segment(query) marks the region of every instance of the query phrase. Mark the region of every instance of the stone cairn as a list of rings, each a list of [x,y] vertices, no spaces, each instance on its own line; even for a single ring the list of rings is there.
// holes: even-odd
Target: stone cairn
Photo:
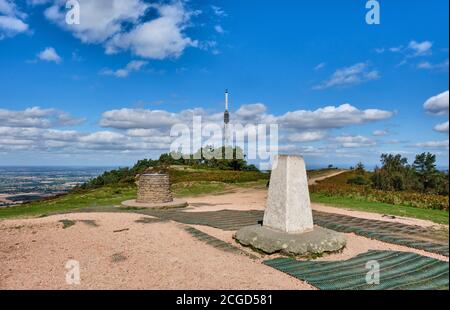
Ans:
[[[147,173],[147,170],[146,173],[136,176],[136,183],[138,187],[137,196],[136,202],[141,203],[166,203],[173,202],[173,197],[170,188],[170,179],[168,174],[156,173]]]

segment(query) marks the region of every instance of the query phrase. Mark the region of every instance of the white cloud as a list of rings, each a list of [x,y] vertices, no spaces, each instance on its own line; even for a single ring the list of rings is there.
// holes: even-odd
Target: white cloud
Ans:
[[[448,121],[446,122],[445,122],[441,124],[436,125],[434,128],[435,131],[443,133],[447,133],[448,135],[449,131],[449,121]]]
[[[355,136],[349,135],[343,135],[334,138],[335,141],[341,144],[341,147],[348,148],[371,147],[377,144],[373,141],[366,137],[359,135]]]
[[[256,104],[251,104],[243,105],[235,112],[236,116],[241,119],[254,119],[258,116],[265,113],[267,109],[265,105],[261,103],[254,103]]]
[[[220,17],[226,17],[227,15],[227,13],[220,7],[212,5],[211,8],[212,9],[214,14]]]
[[[104,112],[100,123],[101,126],[121,129],[140,129],[163,128],[167,128],[181,121],[180,120],[179,115],[162,110],[127,109],[120,109],[118,110],[113,110]]]
[[[417,66],[418,69],[429,70],[448,70],[449,66],[449,61],[448,59],[444,61],[439,63],[433,63],[426,61],[419,63]]]
[[[53,0],[53,4],[45,10],[45,15],[49,20],[54,22],[63,28],[73,33],[73,35],[85,43],[103,43],[114,35],[124,30],[125,23],[136,23],[140,17],[144,15],[149,6],[140,0],[98,0],[94,1],[88,0],[79,0],[81,11],[81,21],[79,25],[68,25],[65,21],[66,9],[65,7],[66,1],[57,0]]]
[[[100,144],[106,144],[117,143],[126,142],[124,141],[126,137],[122,134],[114,132],[108,131],[99,131],[101,132],[97,132],[86,135],[79,138],[79,142],[84,142]]]
[[[449,149],[449,140],[444,140],[440,141],[430,141],[418,143],[413,145],[415,147],[417,147],[429,149],[439,149],[443,148],[445,149]]]
[[[314,89],[320,90],[329,88],[334,87],[347,87],[378,79],[380,78],[379,72],[371,69],[367,63],[357,63],[357,64],[347,67],[339,69],[333,73],[333,74],[330,78],[315,86]]]
[[[53,0],[52,5],[45,10],[45,17],[70,32],[84,43],[104,44],[107,53],[111,54],[129,50],[136,55],[146,58],[156,59],[175,58],[179,57],[188,46],[197,47],[199,42],[190,38],[183,32],[190,24],[191,17],[198,14],[198,11],[191,11],[186,8],[183,1],[175,1],[164,4],[152,3],[142,0],[79,0],[82,12],[80,25],[67,25],[65,21],[65,1],[59,0]],[[156,13],[157,16],[150,20],[144,20],[149,12]]]
[[[405,54],[409,58],[417,57],[422,56],[427,56],[432,54],[432,50],[433,44],[431,41],[425,41],[419,42],[412,40],[405,46],[402,45],[388,48],[378,48],[374,50],[378,53],[381,54],[387,51],[394,53],[398,53]]]
[[[323,69],[326,65],[326,64],[327,63],[323,62],[315,66],[314,70],[318,71],[319,70]]]
[[[58,64],[62,62],[62,58],[57,54],[56,50],[52,47],[47,47],[37,55],[38,59],[49,62],[54,62]]]
[[[341,128],[347,126],[367,123],[387,119],[393,116],[392,112],[376,109],[372,109],[360,110],[349,104],[343,104],[337,107],[333,106],[329,106],[315,110],[316,111],[301,110],[289,112],[277,118],[278,122],[283,126],[290,128],[303,129],[320,129]]]
[[[389,134],[389,131],[385,130],[376,130],[373,132],[373,136],[382,137],[380,136],[385,136]]]
[[[291,134],[288,136],[288,140],[292,142],[309,142],[318,141],[324,139],[327,135],[325,131],[305,131],[303,132],[299,132]]]
[[[429,113],[435,115],[448,115],[449,111],[449,92],[448,90],[444,92],[430,98],[424,103],[424,109]]]
[[[416,41],[411,41],[408,45],[407,49],[411,51],[413,53],[409,55],[412,57],[424,56],[429,55],[432,53],[432,49],[433,43],[429,41],[418,42]]]
[[[166,152],[174,138],[170,136],[170,129],[172,125],[181,123],[191,127],[194,115],[201,116],[203,125],[211,122],[221,126],[223,121],[223,112],[212,112],[200,108],[171,112],[163,110],[131,109],[121,109],[106,111],[102,114],[100,125],[105,128],[99,131],[85,132],[74,130],[57,130],[55,126],[76,124],[77,120],[70,117],[67,113],[53,109],[32,108],[21,111],[0,110],[0,152],[26,151],[35,152],[40,151],[55,154],[74,154],[94,152],[131,152],[137,156],[142,156],[148,152],[158,150]],[[232,123],[251,124],[265,124],[280,123],[280,149],[310,154],[320,154],[335,146],[330,144],[330,148],[294,145],[298,143],[321,141],[328,137],[328,129],[360,124],[388,117],[390,113],[386,114],[380,110],[360,110],[346,104],[340,107],[327,107],[314,111],[296,111],[277,116],[268,113],[265,105],[261,103],[242,105],[231,115]],[[358,147],[355,143],[359,145],[373,145],[367,141],[355,138],[350,141],[345,141],[339,138],[343,147]],[[305,123],[306,118],[310,121]]]
[[[0,109],[0,122],[1,126],[12,127],[20,127],[47,128],[53,126],[64,126],[69,125],[78,124],[84,120],[71,117],[68,113],[61,111],[53,109],[43,109],[39,107],[33,107],[20,111],[15,111],[3,109]]]
[[[221,34],[225,33],[225,32],[222,26],[220,25],[215,25],[214,28],[217,33]]]
[[[160,16],[157,18],[139,25],[130,31],[123,33],[118,33],[107,42],[107,53],[116,53],[121,50],[130,50],[135,54],[145,58],[159,59],[170,58],[178,58],[186,48],[191,46],[195,47],[198,46],[198,41],[192,39],[184,35],[183,31],[188,25],[188,23],[193,13],[185,9],[181,2],[168,5],[154,5]]]
[[[140,71],[143,67],[147,65],[149,63],[146,61],[142,61],[134,60],[130,62],[129,62],[126,67],[121,69],[113,70],[107,68],[102,70],[99,74],[106,75],[111,75],[119,78],[123,78],[127,77],[131,73]]]
[[[8,0],[0,0],[0,41],[6,37],[11,37],[24,32],[28,31],[29,27],[24,21],[27,16],[26,14],[19,10],[15,3]]]

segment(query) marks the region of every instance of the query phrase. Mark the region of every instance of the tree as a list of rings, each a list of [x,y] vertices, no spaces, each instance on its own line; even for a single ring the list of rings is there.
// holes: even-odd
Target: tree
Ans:
[[[381,157],[382,168],[376,168],[373,175],[371,179],[373,186],[378,189],[385,190],[396,190],[398,191],[405,190],[408,183],[406,179],[408,169],[410,169],[407,159],[403,157],[399,154],[394,155],[392,154],[382,154]]]
[[[360,162],[356,165],[355,170],[355,172],[360,175],[364,175],[365,171],[365,167],[362,162]]]
[[[426,192],[431,191],[436,189],[439,182],[437,178],[439,173],[436,167],[436,155],[429,153],[421,153],[416,156],[413,166],[417,175],[422,186],[422,190]]]

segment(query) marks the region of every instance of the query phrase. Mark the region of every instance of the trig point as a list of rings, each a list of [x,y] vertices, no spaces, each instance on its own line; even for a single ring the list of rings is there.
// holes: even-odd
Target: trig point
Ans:
[[[266,209],[265,211],[263,225],[266,227],[271,228],[288,233],[301,233],[313,230],[313,220],[308,187],[308,183],[305,164],[303,158],[298,156],[292,156],[280,155],[274,165],[276,168],[272,171]]]
[[[344,235],[334,231],[314,226],[309,194],[308,183],[305,164],[303,158],[299,156],[278,155],[272,170],[266,208],[264,216],[263,225],[257,225],[245,227],[237,231],[234,237],[240,243],[268,253],[282,252],[291,255],[303,255],[337,251],[343,248],[347,242]]]

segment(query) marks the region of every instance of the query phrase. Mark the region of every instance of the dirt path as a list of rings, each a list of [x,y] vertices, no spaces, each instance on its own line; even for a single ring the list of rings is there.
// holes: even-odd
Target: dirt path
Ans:
[[[312,178],[309,179],[308,182],[309,185],[314,185],[318,182],[326,179],[332,177],[339,175],[348,171],[349,170],[339,170],[341,171],[334,172],[324,175]]]
[[[315,289],[308,284],[262,264],[263,260],[277,257],[255,253],[256,259],[243,254],[225,252],[197,239],[185,230],[189,225],[168,221],[163,221],[140,214],[126,213],[75,213],[42,218],[18,220],[5,220],[0,222],[0,289],[262,289]],[[190,206],[185,212],[232,210],[264,210],[267,190],[243,188],[231,193],[189,198]],[[323,256],[321,260],[344,260],[369,250],[389,250],[413,252],[448,262],[448,257],[374,240],[346,233],[348,241],[346,248],[340,253]],[[313,204],[313,209],[332,213],[338,213],[364,218],[398,222],[423,226],[432,225],[426,221],[410,219],[388,219],[376,214],[351,211]],[[191,226],[245,251],[251,250],[239,246],[232,238],[234,232],[198,225]],[[81,280],[79,285],[70,285],[66,283],[66,264],[70,259],[79,262]],[[148,220],[141,222],[143,217]]]
[[[171,222],[135,223],[143,216],[136,214],[99,213],[60,215],[40,219],[10,220],[0,222],[0,289],[314,289],[308,284],[301,282],[245,256],[222,251],[196,239],[186,232],[180,224]],[[65,266],[69,260],[79,261],[81,281],[79,285],[67,285],[65,276],[68,271]],[[64,229],[60,220],[73,220],[75,224]]]

